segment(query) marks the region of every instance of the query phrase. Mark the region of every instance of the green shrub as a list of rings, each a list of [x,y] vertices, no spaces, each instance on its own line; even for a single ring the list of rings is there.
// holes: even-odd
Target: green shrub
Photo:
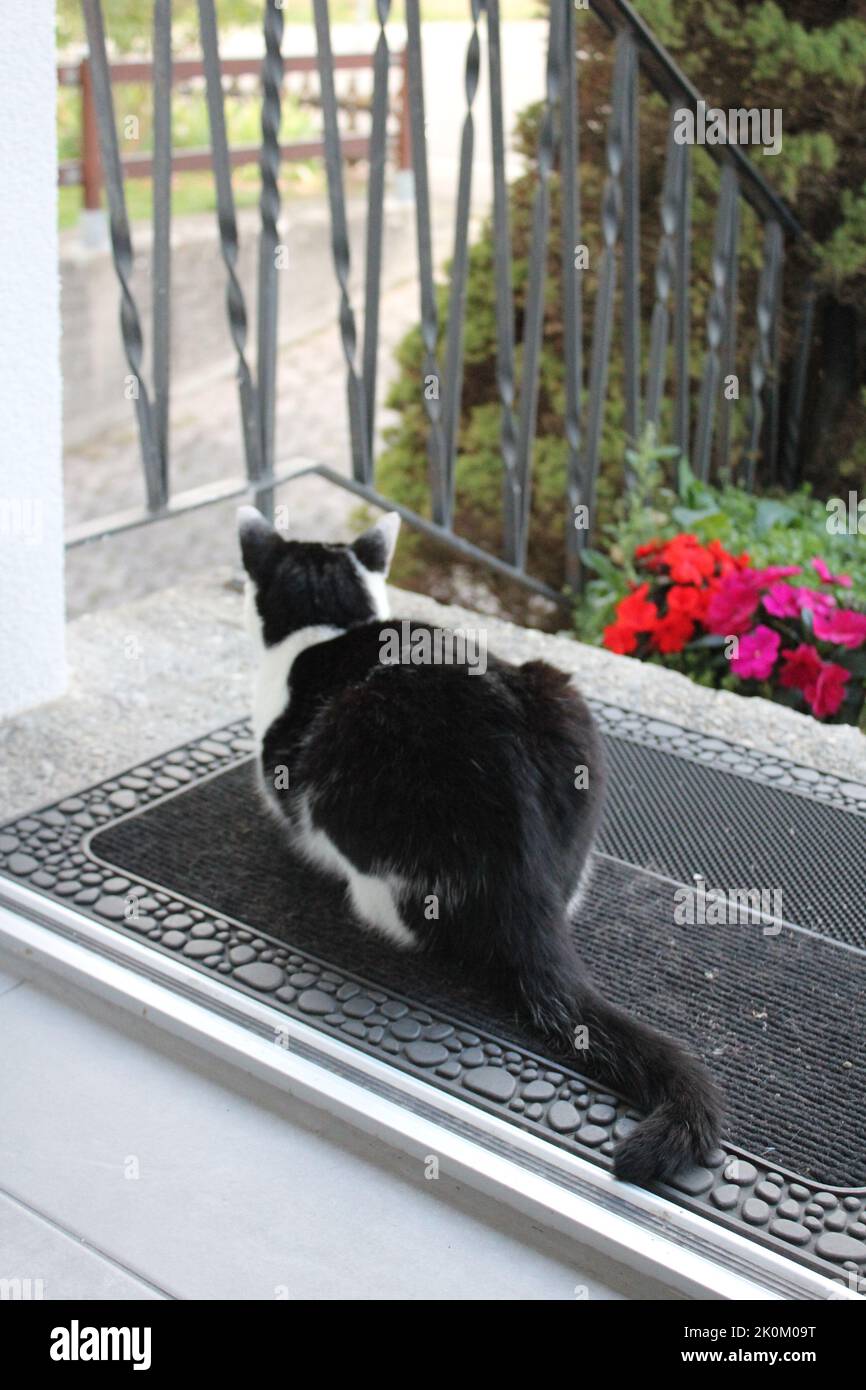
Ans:
[[[710,4],[705,0],[637,0],[637,8],[704,93],[717,103],[781,106],[785,114],[783,151],[774,159],[757,159],[759,171],[794,201],[816,247],[820,299],[811,377],[819,396],[810,396],[804,423],[804,445],[816,433],[806,471],[816,495],[831,495],[866,478],[866,393],[839,385],[839,362],[822,361],[821,353],[841,337],[831,329],[846,304],[858,315],[866,306],[866,171],[856,97],[866,81],[858,56],[866,47],[866,5],[855,4],[856,16],[838,22],[805,0],[788,7],[788,17],[774,3]],[[471,249],[467,290],[465,375],[458,441],[455,520],[458,532],[487,549],[501,544],[503,471],[499,441],[501,415],[497,391],[492,232],[487,224]],[[556,167],[551,174],[546,296],[533,471],[528,569],[555,588],[562,584],[566,527],[564,411],[564,342],[562,325],[560,178]],[[609,44],[593,15],[580,14],[581,241],[590,248],[590,270],[584,274],[583,363],[590,361],[595,288],[602,239],[598,216],[604,184],[606,127],[612,69]],[[423,407],[420,334],[413,329],[398,350],[400,374],[387,401],[400,417],[388,432],[378,474],[380,490],[429,515],[426,453],[427,421]],[[658,211],[663,177],[668,106],[645,88],[641,101],[640,250],[644,377],[660,235]],[[693,428],[706,343],[704,324],[719,182],[717,166],[706,150],[693,150],[690,388]],[[743,202],[740,243],[737,369],[743,397],[731,407],[732,477],[737,478],[749,419],[748,366],[755,340],[755,312],[764,229]],[[596,546],[603,546],[623,488],[624,422],[621,338],[622,306],[618,295],[593,526]],[[522,340],[527,289],[540,103],[521,114],[513,143],[527,170],[509,186],[516,343]],[[781,332],[782,364],[790,364],[797,334],[806,261],[788,248]],[[435,545],[414,539],[397,571],[398,583],[443,584],[446,568]],[[438,291],[440,365],[447,323],[447,284]],[[664,403],[659,438],[670,439],[671,406]],[[670,459],[662,465],[669,487],[675,480]],[[741,495],[728,488],[724,496],[735,509]],[[516,364],[518,404],[521,360],[518,345]]]

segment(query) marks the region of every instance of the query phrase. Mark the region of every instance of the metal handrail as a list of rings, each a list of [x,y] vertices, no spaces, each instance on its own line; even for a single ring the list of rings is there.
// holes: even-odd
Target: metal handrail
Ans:
[[[638,44],[641,66],[656,89],[670,100],[683,97],[690,110],[695,111],[702,98],[698,90],[682,71],[673,58],[655,37],[645,22],[626,0],[589,0],[589,7],[605,24],[614,36],[624,26],[631,31]],[[799,239],[806,234],[790,207],[760,174],[755,166],[737,145],[706,146],[709,154],[718,161],[732,160],[742,184],[744,194],[764,221],[770,218],[778,220],[788,234]]]

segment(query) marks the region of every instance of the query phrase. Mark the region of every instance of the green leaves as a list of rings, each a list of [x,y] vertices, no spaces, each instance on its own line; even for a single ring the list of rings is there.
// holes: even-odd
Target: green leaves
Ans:
[[[723,516],[718,496],[709,486],[697,479],[692,471],[688,461],[684,456],[680,456],[677,474],[680,503],[672,508],[671,515],[673,519],[682,530],[689,531],[708,519]]]
[[[692,529],[701,522],[714,517],[720,517],[724,515],[716,501],[708,501],[703,507],[691,508],[679,506],[673,508],[671,514],[673,518],[682,529],[687,531]]]
[[[755,530],[758,535],[764,535],[776,525],[787,526],[797,521],[797,514],[795,510],[785,503],[771,498],[763,498],[758,502],[755,515]]]
[[[843,651],[835,655],[834,659],[844,665],[855,677],[866,678],[866,650],[854,651],[856,652]]]
[[[583,553],[583,563],[596,574],[607,582],[614,591],[624,588],[623,575],[622,569],[616,565],[609,557],[599,551],[587,548]]]

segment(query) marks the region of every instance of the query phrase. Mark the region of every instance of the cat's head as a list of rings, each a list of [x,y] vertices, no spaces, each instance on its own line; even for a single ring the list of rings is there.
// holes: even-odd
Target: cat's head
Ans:
[[[349,545],[286,540],[254,507],[244,506],[238,509],[238,530],[243,563],[247,574],[245,618],[249,632],[270,647],[301,628],[324,625],[342,629],[376,618],[388,618],[389,612],[385,582],[395,547],[401,519],[395,511],[387,514]]]

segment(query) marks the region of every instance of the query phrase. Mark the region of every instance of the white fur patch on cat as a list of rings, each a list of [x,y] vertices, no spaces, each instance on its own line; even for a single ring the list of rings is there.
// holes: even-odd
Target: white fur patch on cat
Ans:
[[[569,899],[566,910],[567,916],[572,919],[578,913],[592,877],[595,865],[592,851],[590,851],[582,867],[579,879]]]
[[[352,552],[347,552],[366,590],[373,608],[372,616],[379,620],[386,620],[391,616],[390,603],[387,593],[385,573],[369,571]]]
[[[346,881],[353,906],[358,916],[372,929],[381,933],[394,944],[407,948],[417,944],[414,935],[401,918],[397,904],[394,889],[399,887],[398,881],[360,873],[342,853],[323,830],[313,826],[308,802],[304,798],[299,807],[300,822],[293,843],[301,853],[325,871]]]
[[[262,641],[259,621],[254,598],[248,595],[252,588],[248,581],[248,594],[246,599],[245,618],[247,629],[259,645],[258,667],[254,679],[252,722],[254,739],[260,745],[271,724],[286,711],[289,705],[289,676],[295,660],[307,648],[341,635],[342,629],[326,625],[310,626],[296,631],[272,647],[265,647]]]

